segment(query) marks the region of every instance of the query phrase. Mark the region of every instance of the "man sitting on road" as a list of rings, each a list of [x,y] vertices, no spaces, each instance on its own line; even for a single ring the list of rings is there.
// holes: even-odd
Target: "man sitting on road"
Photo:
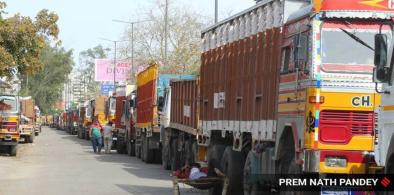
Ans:
[[[113,125],[112,121],[108,122],[103,128],[104,130],[103,135],[104,133],[104,145],[105,153],[109,154],[111,150],[112,142],[112,136],[113,128],[112,124]]]

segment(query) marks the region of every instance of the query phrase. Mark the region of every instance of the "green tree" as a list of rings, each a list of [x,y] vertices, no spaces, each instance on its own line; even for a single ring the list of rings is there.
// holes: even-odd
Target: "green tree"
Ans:
[[[28,86],[26,86],[27,81],[22,83],[22,89],[29,91],[23,91],[22,93],[32,96],[36,103],[44,114],[51,113],[55,110],[54,106],[57,101],[61,100],[64,86],[64,83],[68,81],[68,75],[71,73],[73,66],[72,50],[67,51],[63,48],[57,46],[51,47],[48,42],[45,47],[44,47],[40,56],[40,61],[45,67],[39,72],[29,77]]]
[[[50,39],[57,40],[59,31],[58,27],[56,23],[58,20],[58,16],[54,13],[44,9],[38,13],[34,20],[28,17],[17,14],[8,18],[4,18],[2,14],[5,12],[6,4],[0,0],[0,76],[4,76],[11,77],[12,74],[17,73],[20,75],[31,74],[43,69],[44,65],[40,60],[41,53],[45,46],[46,39]]]
[[[80,64],[77,71],[80,73],[80,78],[83,78],[84,84],[86,87],[87,91],[86,98],[89,99],[93,98],[97,95],[99,94],[99,82],[96,82],[94,77],[95,73],[94,71],[95,67],[95,59],[100,59],[107,58],[106,50],[107,51],[109,51],[109,49],[105,48],[104,49],[102,45],[98,45],[98,46],[88,49],[84,51],[80,52],[79,56]]]

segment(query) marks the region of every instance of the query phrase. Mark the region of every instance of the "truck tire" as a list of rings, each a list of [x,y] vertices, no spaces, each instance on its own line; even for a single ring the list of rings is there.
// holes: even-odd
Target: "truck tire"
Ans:
[[[150,139],[148,137],[144,136],[142,151],[143,161],[147,163],[153,163],[154,161],[154,156],[155,158],[154,154],[155,154],[154,150],[150,149],[149,146],[149,141]]]
[[[17,145],[12,145],[14,146],[9,146],[9,155],[12,156],[16,156],[17,154]]]
[[[135,154],[137,158],[142,159],[142,154],[141,156],[142,151],[141,153],[142,148],[141,145],[139,146],[136,145],[135,148]]]
[[[392,140],[390,144],[389,145],[387,154],[385,170],[384,169],[385,174],[394,174],[394,161],[393,163],[394,159],[394,137],[390,140]]]
[[[262,173],[258,173],[259,171],[259,167],[260,162],[258,162],[258,159],[261,158],[262,154],[257,154],[250,150],[245,161],[245,163],[243,173],[243,187],[244,195],[256,195],[262,193],[263,190],[259,184],[257,176]],[[255,169],[257,170],[252,170]]]
[[[39,136],[39,132],[35,132],[35,134],[34,132],[35,136]]]
[[[77,136],[80,140],[82,136],[81,137],[81,132],[79,128],[77,131]]]
[[[227,146],[223,154],[221,162],[221,169],[224,174],[228,177],[229,181],[229,185],[227,191],[227,195],[235,195],[242,194],[243,190],[242,188],[243,182],[244,157],[242,153],[241,152],[237,152],[232,150],[232,146]]]
[[[191,139],[190,139],[185,142],[185,153],[184,158],[186,158],[182,160],[185,164],[187,163],[192,164],[190,163],[194,163],[198,161],[197,155],[198,146],[196,141]]]
[[[299,165],[298,167],[295,160],[295,149],[293,136],[290,130],[286,132],[288,133],[284,133],[281,138],[280,141],[278,150],[279,154],[278,169],[279,167],[278,173],[281,174],[296,174],[300,173],[301,169]]]
[[[172,139],[171,141],[170,152],[170,156],[169,154],[171,164],[170,165],[172,171],[175,171],[179,169],[180,167],[180,155],[178,151],[177,150],[177,141],[176,139]]]
[[[130,156],[134,156],[136,155],[135,150],[136,152],[135,146],[135,142],[132,143],[129,139],[127,142],[127,154]]]
[[[213,145],[208,148],[207,160],[208,162],[209,170],[208,175],[214,175],[213,170],[213,168],[216,168],[221,169],[220,161],[221,161],[225,147],[224,145]],[[222,192],[222,185],[218,184],[219,185],[216,185],[210,189],[209,190],[209,195],[214,195],[221,194]]]
[[[34,143],[35,135],[33,132],[29,137],[28,140],[29,143]]]
[[[168,142],[164,141],[162,148],[162,166],[164,170],[169,170],[171,169],[170,152],[170,147]]]
[[[116,142],[116,149],[118,154],[125,154],[127,153],[125,145],[123,140],[118,138],[118,140]]]

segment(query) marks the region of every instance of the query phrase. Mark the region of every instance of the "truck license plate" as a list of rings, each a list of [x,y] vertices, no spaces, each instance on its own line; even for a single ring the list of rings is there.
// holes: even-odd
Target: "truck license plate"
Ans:
[[[117,140],[117,137],[115,137],[111,138],[115,141]]]

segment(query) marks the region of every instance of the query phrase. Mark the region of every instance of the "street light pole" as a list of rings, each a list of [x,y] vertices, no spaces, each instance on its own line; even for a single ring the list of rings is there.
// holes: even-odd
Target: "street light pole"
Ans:
[[[164,34],[165,38],[164,42],[165,40],[164,57],[164,63],[167,64],[167,49],[168,41],[167,43],[168,39],[167,41],[168,33],[168,0],[166,0],[165,3],[165,19],[164,23],[165,21],[164,32],[165,30]]]
[[[113,71],[114,71],[113,75],[114,89],[113,93],[116,93],[116,64],[117,66],[116,53],[117,41],[114,41],[114,48],[115,46],[114,51],[114,67]]]
[[[133,71],[134,59],[134,25],[140,23],[151,21],[153,20],[142,20],[130,22],[129,21],[117,20],[113,20],[113,22],[116,22],[130,24],[131,26],[131,61],[132,69]]]
[[[126,41],[128,40],[121,40],[116,41],[103,38],[99,38],[106,41],[109,41],[114,43],[114,65],[113,72],[114,70],[113,77],[114,89],[114,93],[116,93],[116,69],[117,59],[116,54],[117,56],[116,52],[117,54],[117,43],[119,42]]]
[[[218,21],[218,0],[215,0],[215,25]]]

